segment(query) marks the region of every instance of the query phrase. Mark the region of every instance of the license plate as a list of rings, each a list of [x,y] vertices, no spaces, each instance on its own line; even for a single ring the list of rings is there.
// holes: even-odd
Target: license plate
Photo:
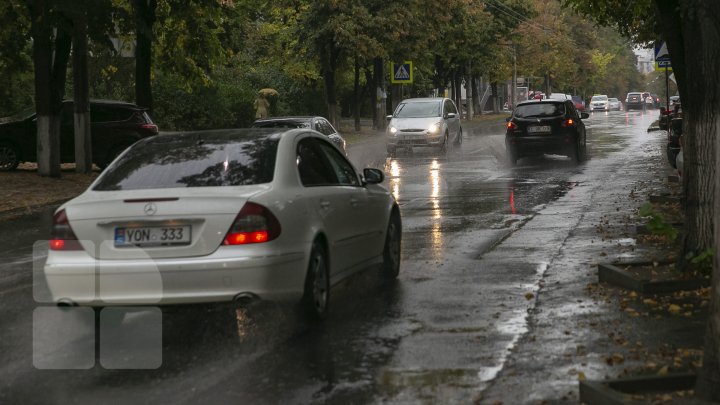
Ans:
[[[528,133],[536,133],[547,132],[551,132],[550,126],[531,126],[527,128]]]
[[[121,227],[115,228],[114,243],[116,247],[145,246],[163,246],[186,245],[191,243],[191,226],[164,226],[162,227]]]

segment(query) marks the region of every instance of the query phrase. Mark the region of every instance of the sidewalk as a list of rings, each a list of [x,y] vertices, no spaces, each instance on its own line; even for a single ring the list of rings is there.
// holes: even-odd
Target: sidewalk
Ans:
[[[539,289],[525,296],[530,303],[527,316],[528,330],[510,350],[505,367],[476,401],[485,404],[531,404],[578,403],[579,379],[600,380],[631,375],[661,375],[683,371],[694,371],[700,367],[708,291],[672,294],[665,296],[645,296],[598,282],[597,263],[645,261],[662,261],[677,253],[666,245],[639,241],[634,225],[643,222],[636,210],[648,200],[648,194],[656,194],[673,186],[666,184],[668,168],[663,152],[664,137],[648,133],[647,142],[626,153],[619,165],[609,165],[601,159],[589,161],[583,174],[576,176],[574,187],[564,196],[544,208],[518,232],[499,246],[498,250],[537,246],[533,251],[543,250],[552,257],[547,263],[537,263],[540,274]],[[567,238],[559,243],[528,242],[534,237],[567,226]],[[682,402],[682,398],[660,397],[660,403],[673,399]],[[667,311],[674,304],[682,311]]]

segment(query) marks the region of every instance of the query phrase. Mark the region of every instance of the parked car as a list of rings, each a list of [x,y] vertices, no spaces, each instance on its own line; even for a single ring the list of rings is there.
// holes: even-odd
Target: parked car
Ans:
[[[105,167],[120,153],[138,140],[158,134],[158,128],[147,113],[147,109],[139,107],[135,104],[118,101],[92,100],[90,104],[92,149],[92,161],[100,167]],[[0,124],[0,171],[14,170],[20,162],[33,162],[37,160],[37,134],[36,115],[33,108],[3,120]],[[62,102],[60,137],[60,158],[63,163],[75,162],[74,140],[74,124],[73,101],[67,100]]]
[[[669,99],[670,103],[669,103],[671,110],[676,104],[680,104],[680,96],[676,96],[671,96]]]
[[[591,111],[609,111],[608,95],[594,95],[590,101],[590,107]]]
[[[300,301],[311,317],[322,318],[327,313],[331,287],[357,271],[379,265],[383,276],[396,278],[400,265],[401,221],[398,205],[390,192],[380,184],[385,178],[380,169],[366,169],[359,175],[344,155],[324,136],[307,129],[237,129],[162,135],[139,141],[114,161],[84,193],[59,207],[55,213],[44,272],[53,301],[61,305],[103,306],[182,304],[239,300]]]
[[[661,105],[661,100],[659,96],[657,94],[651,93],[649,95],[653,105],[653,108],[660,108],[662,104]]]
[[[572,99],[575,107],[578,111],[585,111],[585,103],[583,100],[582,96],[577,95],[573,96],[572,95]]]
[[[572,100],[572,96],[562,93],[551,93],[549,97],[548,96],[549,99],[564,100]]]
[[[616,98],[608,98],[608,109],[618,111],[622,110],[622,103]]]
[[[398,148],[411,149],[415,147],[434,147],[443,153],[447,151],[450,141],[455,145],[462,145],[462,128],[460,122],[460,117],[453,101],[447,98],[415,98],[403,100],[397,107],[393,115],[386,116],[389,121],[386,134],[386,146],[388,154],[394,154]]]
[[[680,139],[683,135],[683,118],[672,115],[670,120],[670,124],[667,136],[668,140],[666,148],[668,161],[673,168],[676,168],[677,156],[681,149],[681,143]]]
[[[549,100],[542,101],[526,102],[520,103],[508,119],[505,140],[507,155],[511,164],[515,165],[520,158],[546,153],[567,155],[577,162],[584,160],[586,156],[586,135],[585,126],[582,120],[589,117],[588,113],[579,113],[571,101]]]
[[[645,108],[645,104],[642,95],[642,93],[638,92],[629,92],[626,97],[625,104],[625,108],[628,112],[633,109],[644,110]]]
[[[326,118],[318,116],[299,116],[297,117],[276,117],[257,120],[252,125],[253,128],[309,128],[319,132],[325,135],[339,148],[346,154],[346,143],[344,139]]]

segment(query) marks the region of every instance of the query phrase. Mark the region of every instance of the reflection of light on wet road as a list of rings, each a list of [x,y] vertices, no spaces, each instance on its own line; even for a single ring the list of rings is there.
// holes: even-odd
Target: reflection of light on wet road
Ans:
[[[514,189],[511,189],[509,202],[510,202],[511,213],[513,214],[517,214],[515,203],[515,198]]]
[[[255,326],[253,320],[249,317],[246,308],[237,308],[235,311],[236,318],[237,334],[241,342],[245,341],[253,330]]]
[[[392,177],[391,183],[391,187],[392,193],[396,200],[399,201],[400,181],[400,167],[396,159],[390,162],[390,173]]]
[[[438,260],[441,258],[443,249],[443,235],[440,228],[441,226],[442,214],[439,201],[440,189],[440,176],[439,171],[440,167],[437,160],[433,160],[430,166],[430,175],[431,191],[430,200],[432,207],[432,222],[431,235],[433,259]]]

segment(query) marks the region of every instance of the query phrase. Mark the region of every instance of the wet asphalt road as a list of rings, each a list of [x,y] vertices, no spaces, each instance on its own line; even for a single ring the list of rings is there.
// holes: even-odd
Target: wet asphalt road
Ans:
[[[44,238],[52,213],[0,223],[0,304],[3,308],[0,332],[0,403],[147,403],[151,402],[322,403],[353,403],[434,401],[466,403],[478,398],[502,369],[513,346],[527,329],[526,316],[530,304],[523,296],[537,291],[553,250],[549,248],[562,242],[574,223],[559,216],[552,226],[534,230],[524,226],[537,212],[565,194],[584,190],[577,177],[589,182],[603,181],[602,176],[587,172],[593,168],[618,163],[617,155],[642,152],[638,145],[657,112],[595,113],[587,121],[589,162],[577,166],[564,157],[550,156],[521,160],[515,169],[504,163],[503,125],[464,124],[465,143],[442,158],[427,150],[385,158],[383,138],[364,139],[350,146],[348,154],[357,167],[383,167],[387,176],[386,184],[400,202],[403,220],[402,270],[398,282],[388,283],[369,270],[332,290],[331,314],[323,324],[306,323],[293,307],[262,303],[243,309],[230,304],[170,308],[163,312],[161,367],[147,370],[106,369],[103,359],[91,358],[87,370],[41,370],[33,367],[33,311],[48,308],[36,302],[32,294],[43,295],[42,278],[33,279],[33,264],[42,264],[42,252],[33,260],[33,243]],[[92,334],[36,315],[35,341],[61,342],[62,352],[74,355],[93,347]],[[150,314],[132,313],[122,327],[140,326]],[[131,345],[130,357],[147,355],[140,347]]]

